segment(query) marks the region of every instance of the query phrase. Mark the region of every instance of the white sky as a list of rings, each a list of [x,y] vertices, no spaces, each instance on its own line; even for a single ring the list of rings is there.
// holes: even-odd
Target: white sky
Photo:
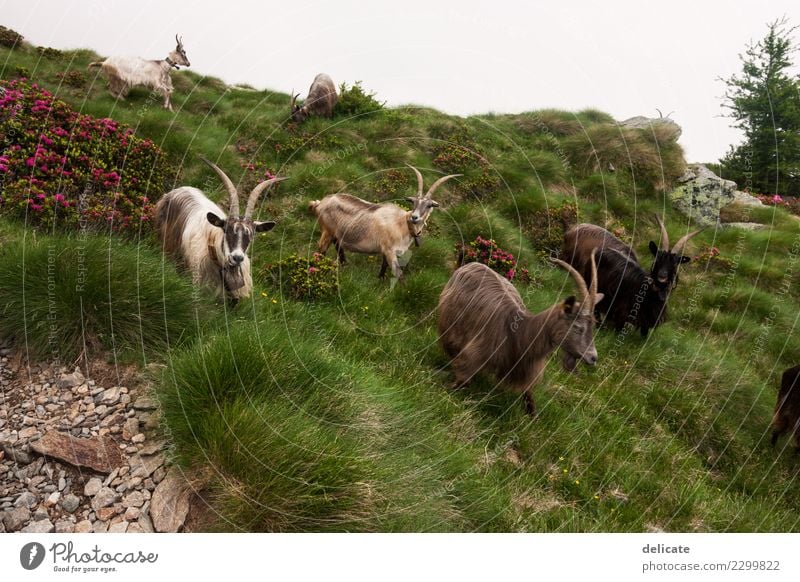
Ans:
[[[628,0],[535,2],[455,0],[403,0],[394,2],[341,0],[262,2],[248,0],[208,1],[96,0],[76,2],[59,0],[0,0],[0,23],[15,29],[35,44],[60,48],[90,47],[105,56],[127,54],[162,59],[174,45],[175,32],[181,33],[193,70],[232,82],[245,82],[260,88],[305,92],[317,72],[328,72],[336,83],[360,80],[390,105],[413,103],[428,105],[450,113],[515,112],[551,107],[575,111],[592,106],[622,119],[641,114],[655,116],[657,107],[684,127],[681,140],[690,161],[716,161],[738,137],[720,107],[724,85],[716,79],[740,71],[738,57],[748,41],[762,38],[768,22],[784,15],[800,25],[800,4],[786,0],[645,2]]]

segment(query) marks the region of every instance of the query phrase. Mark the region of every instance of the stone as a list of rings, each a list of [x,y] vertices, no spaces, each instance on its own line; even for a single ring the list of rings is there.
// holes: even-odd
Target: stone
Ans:
[[[133,507],[141,507],[144,503],[145,499],[140,491],[133,491],[124,497],[122,504],[124,508]]]
[[[104,521],[109,521],[113,517],[119,513],[118,508],[115,506],[99,508],[96,512],[97,519]]]
[[[32,462],[33,458],[25,449],[25,448],[17,444],[13,444],[5,442],[0,444],[0,447],[3,451],[5,456],[9,459],[12,460],[21,465],[27,465]]]
[[[150,514],[155,530],[164,533],[174,533],[179,531],[182,527],[188,514],[191,495],[191,490],[181,473],[173,467],[164,479],[156,488],[153,494],[150,506]]]
[[[62,509],[68,513],[72,513],[76,511],[79,506],[81,501],[79,497],[75,495],[70,493],[65,496],[61,501],[61,505]]]
[[[51,507],[55,506],[58,502],[61,496],[60,492],[52,492],[47,498],[44,503],[46,507]]]
[[[43,506],[39,506],[35,511],[32,518],[36,521],[41,521],[41,520],[49,518],[49,513],[47,509]]]
[[[108,533],[126,533],[128,526],[128,522],[124,520],[119,522],[111,524],[108,530]]]
[[[668,195],[674,207],[686,216],[692,219],[698,226],[715,226],[719,221],[720,209],[733,202],[736,185],[733,181],[723,179],[717,176],[704,165],[690,165],[688,172],[678,180],[679,185]]]
[[[121,393],[121,387],[112,387],[103,391],[99,401],[104,404],[109,405],[115,404],[119,401]]]
[[[134,436],[131,440],[134,443],[139,444],[137,443],[142,443],[144,442],[146,437],[143,433],[139,433]]]
[[[733,204],[737,204],[745,206],[764,206],[763,202],[759,199],[753,196],[748,193],[736,190],[734,193]]]
[[[148,411],[155,410],[157,406],[156,402],[152,399],[146,396],[141,396],[134,401],[133,406],[134,410],[144,411]]]
[[[74,527],[74,533],[89,533],[93,531],[92,522],[88,520],[83,520],[77,523]]]
[[[101,508],[109,506],[118,499],[118,494],[112,489],[108,487],[104,487],[92,498],[91,505],[92,509],[96,511]]]
[[[24,524],[30,520],[30,512],[28,508],[24,506],[19,506],[10,511],[6,510],[0,516],[0,521],[2,521],[7,531],[10,532],[18,531]]]
[[[131,440],[135,435],[139,434],[139,420],[135,417],[129,417],[125,422],[123,426],[122,433],[123,439],[127,440]]]
[[[132,471],[132,476],[147,478],[155,471],[164,464],[164,459],[163,455],[158,454],[154,455],[144,455],[134,456],[129,459],[129,463]]]
[[[124,519],[129,522],[137,520],[141,514],[140,508],[136,507],[128,507],[125,512]]]
[[[34,533],[38,534],[45,533],[50,533],[54,531],[54,526],[52,522],[48,519],[45,519],[37,521],[33,521],[19,531],[23,533]]]
[[[40,439],[31,443],[30,447],[36,453],[63,461],[77,467],[87,467],[101,473],[108,473],[123,463],[123,457],[118,446],[109,438],[96,437],[84,438],[77,438],[67,434],[51,430]]]
[[[55,525],[55,533],[73,533],[75,526],[75,524],[70,521],[66,520],[58,520]]]
[[[732,228],[736,229],[752,231],[765,229],[768,226],[760,223],[746,222],[729,222],[727,223],[721,223],[721,227],[728,229]]]
[[[98,520],[93,523],[93,533],[106,533],[108,529],[108,522],[100,521]]]
[[[18,497],[14,503],[14,507],[25,507],[29,509],[36,505],[38,502],[38,497],[36,494],[29,491],[25,491]]]
[[[641,129],[652,132],[656,131],[669,132],[668,139],[676,142],[682,133],[682,127],[669,117],[649,118],[644,116],[637,116],[617,123],[621,126],[634,129]]]
[[[99,492],[103,485],[102,480],[96,477],[93,477],[88,481],[84,487],[84,495],[88,497],[92,497]]]
[[[128,525],[127,533],[145,533],[144,529],[137,523],[133,522]]]
[[[58,382],[58,388],[63,389],[70,389],[74,387],[78,386],[84,383],[85,378],[79,370],[77,370],[70,374],[62,374]]]
[[[27,440],[37,436],[40,434],[38,428],[34,426],[23,428],[23,429],[19,431],[18,436],[19,440]]]

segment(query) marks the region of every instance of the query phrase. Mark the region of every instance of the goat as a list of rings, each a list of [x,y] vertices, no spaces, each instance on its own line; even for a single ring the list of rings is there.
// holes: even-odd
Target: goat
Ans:
[[[605,300],[597,303],[597,310],[617,329],[622,329],[627,322],[640,329],[642,337],[647,337],[649,331],[662,323],[666,319],[668,297],[678,280],[677,269],[680,264],[688,262],[690,258],[681,254],[686,243],[703,229],[686,234],[669,251],[669,238],[661,218],[656,216],[661,232],[661,247],[651,240],[648,247],[655,258],[649,274],[642,268],[634,250],[605,229],[591,224],[578,224],[566,232],[560,256],[578,270],[588,282],[591,276],[589,261],[590,252],[598,248],[597,269],[599,279],[598,287],[605,295]]]
[[[182,43],[182,39],[176,35],[176,48],[163,60],[148,60],[137,57],[110,57],[103,61],[89,63],[88,68],[101,67],[108,81],[110,93],[119,99],[125,99],[130,89],[135,86],[145,86],[161,93],[164,99],[164,108],[173,111],[171,96],[173,89],[170,73],[172,68],[179,69],[179,66],[191,66]]]
[[[335,85],[331,77],[323,73],[319,73],[315,78],[309,89],[308,95],[301,107],[295,103],[300,94],[293,95],[290,106],[291,110],[291,120],[296,123],[301,123],[308,117],[312,115],[321,116],[332,118],[335,105],[338,101],[338,97]]]
[[[440,178],[423,195],[423,177],[417,168],[409,166],[416,173],[418,184],[417,196],[406,199],[412,204],[412,210],[408,211],[392,203],[371,203],[346,193],[334,194],[309,204],[309,208],[317,217],[321,230],[321,237],[318,244],[318,251],[324,255],[332,242],[336,248],[340,264],[346,264],[345,250],[357,253],[383,255],[383,261],[378,277],[383,278],[389,266],[395,278],[402,279],[403,274],[398,257],[406,253],[412,242],[419,246],[421,235],[433,208],[440,206],[431,196],[440,185],[461,174],[448,175]]]
[[[591,366],[597,362],[597,352],[593,341],[594,305],[604,297],[597,290],[597,278],[593,277],[589,290],[581,275],[570,265],[558,259],[550,259],[571,274],[579,292],[579,301],[573,296],[535,315],[527,310],[519,293],[512,284],[482,263],[471,263],[456,269],[440,295],[438,322],[439,339],[444,351],[451,360],[455,378],[454,387],[464,387],[481,370],[492,372],[513,391],[523,393],[526,412],[534,417],[536,410],[531,391],[541,379],[549,355],[560,346],[564,354],[563,366],[572,372],[580,359]],[[591,256],[592,274],[596,273],[593,252]]]
[[[212,162],[201,157],[217,174],[223,183],[230,197],[229,217],[199,189],[185,186],[173,190],[162,197],[156,205],[156,225],[165,253],[183,258],[195,281],[215,289],[218,295],[228,295],[234,304],[240,299],[249,297],[253,286],[250,261],[246,253],[254,234],[271,230],[277,223],[270,221],[265,222],[253,221],[252,216],[258,198],[261,193],[269,190],[272,185],[287,178],[281,176],[264,181],[253,188],[248,199],[244,216],[239,215],[239,198],[238,191],[226,174]]]
[[[773,431],[770,444],[774,447],[779,437],[788,431],[794,436],[795,450],[800,454],[800,365],[788,369],[783,372],[772,424]]]

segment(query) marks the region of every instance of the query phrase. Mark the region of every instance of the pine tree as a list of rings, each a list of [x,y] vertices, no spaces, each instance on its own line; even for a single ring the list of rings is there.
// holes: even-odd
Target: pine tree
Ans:
[[[734,121],[733,125],[744,132],[744,142],[731,148],[721,161],[726,176],[736,181],[740,189],[748,189],[756,192],[800,195],[800,79],[788,71],[792,66],[792,56],[797,51],[792,36],[797,27],[791,27],[785,17],[768,24],[768,33],[762,40],[748,45],[744,55],[739,55],[742,65],[742,73],[723,80],[727,86],[723,107],[730,110],[729,115]]]

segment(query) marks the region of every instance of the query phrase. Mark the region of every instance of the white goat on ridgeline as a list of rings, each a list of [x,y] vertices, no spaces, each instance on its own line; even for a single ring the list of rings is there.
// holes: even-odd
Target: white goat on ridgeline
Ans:
[[[176,48],[163,60],[148,60],[138,57],[110,57],[103,61],[90,63],[88,67],[100,67],[107,78],[110,92],[118,99],[124,99],[133,86],[142,86],[150,88],[161,93],[164,98],[164,108],[173,111],[171,96],[173,89],[170,73],[172,68],[179,69],[179,66],[191,66],[180,39],[176,36]]]
[[[192,187],[180,187],[164,195],[156,204],[156,227],[165,252],[183,259],[193,276],[193,281],[213,288],[221,296],[227,295],[234,303],[251,295],[253,285],[250,262],[246,252],[256,232],[268,232],[277,224],[271,221],[263,222],[253,221],[252,215],[259,196],[274,184],[287,178],[277,177],[259,183],[250,193],[244,215],[239,214],[239,195],[237,189],[225,173],[213,163],[201,157],[219,176],[230,196],[229,217],[199,189]]]

